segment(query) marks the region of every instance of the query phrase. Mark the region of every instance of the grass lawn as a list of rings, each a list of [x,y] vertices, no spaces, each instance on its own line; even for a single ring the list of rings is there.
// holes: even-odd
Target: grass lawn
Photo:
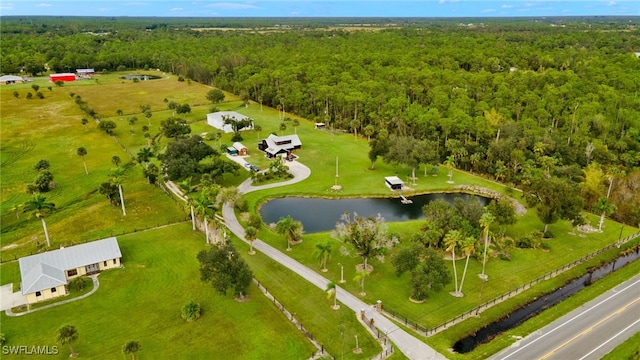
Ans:
[[[235,241],[237,248],[254,272],[254,276],[272,293],[277,300],[285,306],[329,353],[336,358],[353,359],[370,358],[380,353],[381,347],[357,320],[355,312],[343,305],[337,311],[332,309],[333,300],[328,299],[326,293],[291,271],[259,252],[252,256],[247,254],[249,246],[243,242]],[[355,346],[355,338],[357,334],[359,345],[363,350],[362,354],[356,355],[351,351]]]
[[[19,333],[29,341],[53,342],[53,332],[70,313],[62,310],[65,306],[77,307],[88,316],[75,316],[81,337],[77,345],[81,354],[118,354],[123,343],[133,338],[145,347],[141,355],[152,353],[149,349],[165,349],[160,358],[180,354],[180,347],[188,347],[190,355],[209,357],[239,346],[234,336],[257,348],[252,335],[282,331],[283,322],[264,319],[251,325],[242,317],[236,323],[251,327],[234,327],[223,319],[184,324],[170,316],[160,320],[162,310],[178,314],[186,293],[202,303],[205,313],[203,320],[217,308],[236,313],[234,300],[222,298],[211,304],[208,289],[191,295],[189,291],[202,288],[196,270],[177,271],[170,260],[181,261],[190,270],[200,243],[184,246],[182,241],[195,236],[187,224],[141,233],[143,229],[186,221],[188,210],[157,187],[147,184],[141,167],[131,159],[147,143],[141,128],[148,125],[152,134],[158,133],[161,121],[173,115],[166,102],[189,103],[193,111],[183,117],[191,124],[193,134],[217,132],[204,121],[212,106],[205,100],[210,87],[188,81],[179,82],[176,77],[152,71],[145,72],[163,77],[157,80],[135,82],[118,78],[128,73],[100,74],[93,80],[66,84],[62,87],[52,86],[46,78],[36,78],[46,99],[25,99],[31,84],[21,84],[0,89],[2,190],[0,195],[2,283],[13,282],[16,289],[19,282],[17,263],[8,261],[43,250],[44,235],[39,221],[21,213],[19,206],[30,198],[24,189],[38,174],[31,168],[40,159],[49,159],[56,187],[45,195],[58,209],[46,218],[53,248],[118,235],[124,251],[132,250],[126,269],[107,272],[100,276],[101,285],[131,283],[107,294],[102,288],[91,298],[50,310],[55,316],[30,314],[26,317],[43,318],[32,325],[28,332],[20,331],[9,334],[5,329],[20,329],[18,320],[3,317],[3,328],[9,340]],[[448,184],[447,170],[442,166],[436,176],[424,175],[424,168],[416,169],[417,185],[407,181],[412,169],[376,161],[373,171],[368,156],[367,140],[345,133],[314,129],[314,123],[303,118],[295,130],[290,121],[282,132],[278,110],[254,104],[244,108],[237,97],[227,93],[226,102],[215,105],[221,110],[235,110],[254,119],[261,131],[242,131],[243,142],[249,149],[248,161],[264,170],[271,164],[255,144],[270,133],[299,135],[304,146],[297,153],[300,162],[312,168],[311,176],[303,182],[285,187],[269,189],[245,195],[250,211],[257,211],[261,203],[271,198],[290,195],[331,197],[346,196],[392,196],[383,181],[384,176],[398,175],[411,187],[405,194],[455,191],[455,185],[478,185],[519,198],[519,194],[505,186],[462,171],[454,171],[453,184]],[[556,237],[547,241],[550,251],[514,249],[511,262],[490,258],[485,269],[491,280],[483,284],[476,274],[481,271],[481,262],[472,256],[464,285],[464,298],[453,298],[447,293],[453,290],[453,283],[440,293],[432,293],[424,304],[410,303],[408,276],[396,277],[388,255],[385,260],[369,259],[375,270],[365,281],[365,301],[372,304],[381,299],[385,307],[427,327],[436,326],[482,303],[588,254],[638,230],[606,220],[604,233],[574,234],[569,223],[561,221],[549,227]],[[347,339],[357,334],[368,357],[380,350],[345,308],[335,312],[317,310],[331,306],[323,292],[268,260],[256,255],[247,258],[257,276],[270,290],[335,357],[342,353],[340,333]],[[334,252],[324,276],[335,281],[340,279],[340,263],[344,268],[345,288],[356,295],[360,289],[352,280],[361,258],[339,250],[343,246],[326,233],[304,234],[304,241],[287,254],[310,267],[320,269],[312,253],[317,242],[332,241]],[[107,199],[96,191],[101,183],[108,181],[114,154],[122,159],[121,167],[127,168],[123,185],[127,215],[123,216],[119,207],[110,206]],[[506,234],[515,238],[543,228],[534,210],[530,209],[515,225],[505,227]],[[94,121],[76,105],[73,95],[79,96],[104,119],[116,121],[115,139],[98,130]],[[421,228],[424,220],[390,224],[388,229],[406,241]],[[264,227],[258,237],[283,251],[286,246],[285,239]],[[242,168],[238,175],[225,175],[221,182],[225,186],[237,186],[250,175]],[[93,313],[106,316],[102,328],[124,329],[92,333],[91,321],[103,321]],[[472,325],[455,327],[449,334],[463,334],[489,320],[484,317]],[[224,134],[219,141],[206,140],[215,149],[231,144],[231,134]],[[244,307],[248,314],[257,317],[257,289],[252,289],[254,300]],[[81,146],[87,149],[88,176],[76,151]],[[151,301],[153,312],[144,317],[135,313],[135,308],[146,310],[146,305],[137,299]],[[202,339],[223,338],[215,350],[200,344]],[[140,105],[150,105],[153,115],[149,120],[140,113]],[[170,301],[155,304],[156,294],[166,290]],[[166,258],[156,256],[156,244],[166,244]],[[307,345],[290,357],[307,357],[310,353]],[[494,318],[511,309],[505,305],[495,310]],[[255,354],[242,354],[241,358],[257,358],[264,353],[257,349]],[[454,338],[450,336],[437,345],[441,351]],[[338,192],[329,190],[336,181],[344,188]],[[133,128],[127,123],[130,116],[139,118]],[[136,247],[133,243],[150,245],[148,252]],[[587,213],[591,224],[597,224],[598,217]],[[157,279],[163,274],[163,280],[137,281],[148,276]],[[457,266],[460,275],[465,261],[458,260]],[[339,161],[339,176],[336,180],[336,157]],[[85,127],[81,123],[81,118],[91,119]],[[160,143],[160,151],[168,143],[165,138]],[[152,330],[154,321],[159,324],[159,331]],[[167,343],[176,344],[170,349],[161,347]],[[111,303],[120,304],[114,313]],[[110,302],[96,299],[114,297]],[[176,273],[164,272],[166,266]],[[177,233],[176,228],[189,230]]]
[[[602,360],[612,360],[623,359],[636,360],[640,359],[640,331],[633,336],[618,346],[608,354],[604,356]]]
[[[45,99],[27,99],[23,96],[29,88],[16,90],[22,95],[18,98],[9,95],[13,90],[3,88],[0,98],[2,110],[2,124],[0,128],[2,165],[2,187],[0,209],[2,213],[2,235],[0,239],[3,261],[30,254],[42,250],[44,237],[40,221],[22,213],[19,206],[31,198],[26,192],[26,185],[34,180],[38,174],[32,167],[39,159],[47,159],[50,163],[56,187],[43,196],[56,205],[57,211],[47,216],[46,220],[53,248],[145,228],[185,220],[187,213],[158,188],[146,183],[140,166],[135,166],[129,154],[112,138],[98,130],[93,119],[84,127],[80,119],[89,116],[82,112],[69,95],[74,93],[90,99],[91,90],[97,94],[111,93],[105,86],[85,86],[79,81],[77,85],[53,86],[51,91],[44,89]],[[123,184],[125,202],[128,212],[126,217],[122,215],[120,209],[109,205],[108,199],[96,191],[101,183],[108,181],[111,170],[114,166],[110,160],[116,155],[122,159],[121,166],[127,169]],[[85,159],[88,170],[88,176],[84,171],[82,160],[76,152],[79,147],[85,147],[87,151]],[[128,127],[120,127],[115,130],[118,138],[131,137]],[[138,148],[147,143],[139,130],[135,139]],[[158,125],[161,119],[153,119]]]
[[[211,286],[200,281],[196,253],[205,248],[203,235],[192,231],[188,223],[155,230],[118,237],[123,257],[124,269],[116,269],[104,272],[99,276],[100,288],[90,297],[67,304],[18,317],[8,317],[2,313],[2,331],[7,339],[7,345],[56,345],[55,334],[57,328],[66,323],[75,325],[80,336],[73,346],[82,358],[122,358],[121,348],[128,340],[137,340],[144,348],[138,355],[140,359],[174,359],[183,357],[229,359],[308,358],[315,349],[283,314],[252,285],[249,294],[251,301],[239,303],[230,296],[221,296],[214,291]],[[202,318],[189,324],[180,318],[180,308],[192,299],[201,304]],[[58,358],[68,358],[69,347],[61,346]]]

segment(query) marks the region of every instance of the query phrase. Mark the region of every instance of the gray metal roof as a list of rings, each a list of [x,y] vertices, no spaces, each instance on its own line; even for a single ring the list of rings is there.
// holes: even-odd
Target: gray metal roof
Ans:
[[[61,285],[66,283],[65,271],[76,268],[122,257],[121,252],[115,237],[104,239],[86,243],[30,256],[24,257],[19,259],[19,263],[22,282],[22,294],[24,295]]]
[[[302,145],[301,141],[297,135],[292,135],[278,136],[271,133],[265,140],[268,147],[265,151],[273,155],[274,155],[281,151],[286,151],[291,150]],[[289,143],[278,145],[279,142],[289,142]]]
[[[13,75],[2,75],[4,76],[0,76],[0,81],[23,81],[24,79],[22,77]]]

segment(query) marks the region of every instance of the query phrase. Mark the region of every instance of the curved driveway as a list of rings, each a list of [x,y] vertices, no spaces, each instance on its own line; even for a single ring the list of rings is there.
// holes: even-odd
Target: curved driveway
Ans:
[[[375,326],[383,333],[387,334],[388,337],[405,356],[410,359],[447,359],[418,339],[397,326],[391,321],[378,312],[374,308],[338,286],[336,286],[336,299],[357,313],[364,310],[367,318],[373,318]],[[324,291],[330,281],[302,264],[262,241],[257,238],[253,244],[254,249],[262,252],[266,255],[295,272]],[[311,173],[308,167],[295,161],[287,163],[294,178],[285,182],[259,186],[251,186],[251,178],[244,182],[237,188],[240,194],[253,191],[296,183],[306,179]],[[246,242],[244,229],[239,223],[235,214],[233,207],[225,203],[222,210],[226,225],[237,237]]]

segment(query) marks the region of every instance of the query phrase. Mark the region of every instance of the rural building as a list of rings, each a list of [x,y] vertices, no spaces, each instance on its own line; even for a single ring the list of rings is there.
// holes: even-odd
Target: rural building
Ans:
[[[238,151],[235,147],[231,146],[229,147],[227,147],[227,154],[231,155],[232,156],[236,156],[238,155]]]
[[[233,127],[229,124],[225,124],[224,119],[228,118],[232,120],[244,120],[250,118],[234,111],[221,111],[218,112],[207,114],[207,124],[221,130],[226,133],[230,133],[233,132]],[[249,126],[240,130],[249,130],[253,129],[253,126]]]
[[[0,84],[2,85],[6,85],[23,83],[24,81],[23,77],[12,75],[3,75],[5,76],[0,76]]]
[[[399,177],[395,176],[388,176],[390,177],[385,177],[385,185],[391,189],[394,190],[402,190],[403,188],[404,183]]]
[[[95,73],[94,69],[90,68],[86,68],[88,69],[76,69],[76,72],[80,78],[91,78],[91,76],[95,74]]]
[[[258,146],[258,148],[266,153],[267,157],[272,158],[279,154],[289,154],[295,150],[301,148],[302,144],[298,136],[294,135],[278,136],[272,134],[267,138],[262,140],[262,141]]]
[[[51,74],[49,75],[50,79],[50,81],[55,83],[55,82],[59,81],[68,82],[76,81],[76,75],[72,73],[60,73],[56,74]]]
[[[248,154],[248,148],[239,142],[235,142],[232,146],[237,151],[237,155],[242,156],[247,156]]]
[[[25,257],[19,259],[19,265],[21,277],[21,289],[22,295],[26,296],[29,304],[62,296],[67,294],[67,286],[70,280],[76,277],[95,273],[108,269],[121,267],[121,252],[115,237],[104,239]]]

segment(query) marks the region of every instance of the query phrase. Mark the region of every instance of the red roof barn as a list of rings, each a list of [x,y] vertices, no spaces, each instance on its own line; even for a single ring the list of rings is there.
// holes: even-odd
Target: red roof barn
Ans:
[[[60,73],[58,74],[50,74],[50,81],[53,82],[60,81],[67,82],[76,81],[76,75],[72,73]]]

